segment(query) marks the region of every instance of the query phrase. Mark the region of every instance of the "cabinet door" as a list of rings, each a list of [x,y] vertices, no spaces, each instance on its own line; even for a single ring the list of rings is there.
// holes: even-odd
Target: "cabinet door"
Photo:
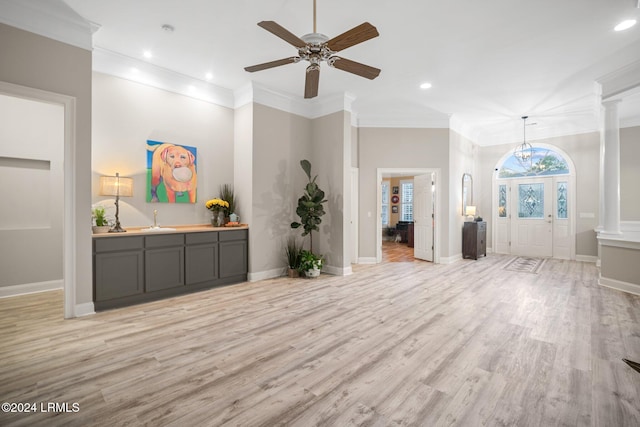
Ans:
[[[184,285],[184,246],[147,250],[145,257],[145,288],[146,292],[151,292],[159,290],[177,287]]]
[[[136,251],[129,251],[105,253],[97,253],[95,256],[95,301],[104,301],[143,293],[144,287],[143,288],[144,259],[142,250]]]
[[[220,278],[225,278],[235,276],[244,275],[246,276],[248,268],[247,257],[247,240],[240,240],[236,241],[220,241]]]
[[[216,280],[218,277],[218,243],[203,245],[191,245],[186,247],[186,254],[185,258],[186,270],[186,284],[188,285]]]
[[[477,256],[480,256],[481,254],[486,256],[486,223],[482,222],[478,223],[477,242]]]

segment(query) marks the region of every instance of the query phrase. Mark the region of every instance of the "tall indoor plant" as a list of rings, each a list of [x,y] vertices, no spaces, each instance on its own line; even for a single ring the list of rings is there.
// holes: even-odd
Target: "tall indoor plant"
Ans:
[[[325,195],[324,191],[320,189],[316,182],[317,176],[311,177],[311,164],[307,159],[299,161],[301,166],[308,178],[303,195],[298,200],[298,204],[296,209],[296,213],[300,218],[300,222],[291,222],[291,228],[296,229],[302,227],[303,231],[302,236],[310,235],[310,251],[313,251],[312,238],[312,231],[319,231],[319,226],[322,221],[322,216],[326,213],[322,204],[328,201],[324,199]]]

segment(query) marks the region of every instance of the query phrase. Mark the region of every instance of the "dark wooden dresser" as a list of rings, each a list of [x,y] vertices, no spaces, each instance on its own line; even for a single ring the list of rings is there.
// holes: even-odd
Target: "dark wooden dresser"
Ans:
[[[486,222],[482,221],[477,222],[465,222],[464,225],[462,239],[462,247],[463,259],[470,258],[477,260],[480,255],[486,256]]]

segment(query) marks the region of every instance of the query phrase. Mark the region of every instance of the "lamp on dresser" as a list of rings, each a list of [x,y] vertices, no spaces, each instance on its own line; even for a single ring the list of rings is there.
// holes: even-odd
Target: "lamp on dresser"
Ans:
[[[469,221],[474,221],[477,209],[476,210],[476,206],[468,205],[467,205],[465,209],[466,220]]]
[[[116,196],[115,203],[116,208],[115,219],[116,221],[114,226],[108,232],[127,232],[120,226],[119,215],[119,197],[133,197],[133,179],[128,177],[120,177],[119,173],[116,173],[115,176],[104,176],[100,177],[100,187],[99,194],[103,196]]]

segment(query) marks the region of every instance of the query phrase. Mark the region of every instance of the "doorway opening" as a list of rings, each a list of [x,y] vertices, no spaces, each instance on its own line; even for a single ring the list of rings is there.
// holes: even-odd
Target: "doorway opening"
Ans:
[[[62,280],[64,307],[64,317],[69,318],[84,314],[76,305],[76,255],[75,251],[76,205],[74,164],[76,138],[75,140],[76,101],[74,97],[69,96],[4,82],[0,82],[0,93],[12,98],[35,101],[35,104],[62,106],[63,133],[62,137],[63,141],[61,149],[63,149],[61,174],[62,192],[51,196],[62,197],[61,245],[62,249]],[[24,292],[17,293],[29,293],[33,288],[27,285]],[[90,308],[86,308],[87,312],[93,312],[93,304],[89,304]],[[36,289],[36,291],[47,290],[44,288]]]
[[[564,259],[575,259],[575,171],[573,163],[566,153],[554,146],[538,143],[533,149],[533,155],[528,163],[523,163],[511,153],[506,153],[496,166],[493,181],[493,232],[494,252],[498,253],[534,257],[550,257]]]
[[[389,256],[385,256],[385,260],[391,259],[411,261],[415,259],[438,263],[440,255],[440,229],[438,220],[440,216],[439,187],[440,169],[422,168],[377,168],[377,203],[376,252],[376,263],[383,262],[383,243],[386,250],[396,248]]]

